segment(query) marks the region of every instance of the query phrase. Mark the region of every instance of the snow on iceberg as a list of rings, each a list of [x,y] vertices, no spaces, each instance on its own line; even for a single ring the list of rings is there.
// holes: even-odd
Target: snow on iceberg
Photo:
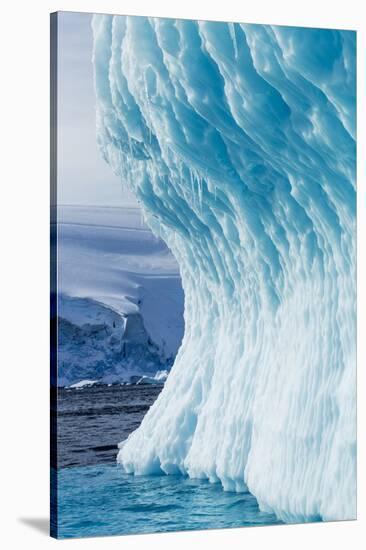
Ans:
[[[142,203],[147,224],[168,243],[180,266],[185,296],[185,331],[183,342],[163,390],[137,430],[121,445],[118,460],[127,472],[141,474],[180,472],[222,483],[224,489],[242,491],[249,487],[263,510],[274,511],[282,521],[334,520],[356,517],[355,436],[355,32],[167,19],[98,15],[93,18],[95,85],[97,100],[97,136],[102,155]]]

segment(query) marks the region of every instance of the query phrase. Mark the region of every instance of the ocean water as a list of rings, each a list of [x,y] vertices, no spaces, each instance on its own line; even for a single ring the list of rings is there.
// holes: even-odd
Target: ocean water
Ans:
[[[70,466],[84,466],[110,462],[115,463],[118,450],[118,443],[126,439],[130,433],[139,426],[144,416],[161,391],[163,386],[135,385],[115,385],[111,386],[103,385],[96,385],[79,389],[71,389],[59,388],[57,392],[57,439],[58,443],[57,456],[57,464],[58,468]]]
[[[59,473],[58,492],[59,497],[58,518],[58,538],[67,538],[145,533],[265,525],[279,523],[274,515],[261,512],[255,498],[249,493],[232,493],[223,491],[221,484],[212,484],[203,480],[194,480],[180,476],[136,476],[124,474],[119,466],[112,464],[102,464],[91,466],[62,468]]]
[[[116,462],[118,443],[126,438],[141,422],[146,412],[159,394],[163,387],[149,386],[96,386],[78,390],[58,389],[58,456],[57,481],[57,524],[55,528],[58,538],[67,538],[161,532],[186,530],[264,525],[279,523],[274,515],[264,513],[259,510],[256,499],[249,493],[233,493],[223,491],[221,484],[212,484],[204,480],[194,480],[181,476],[136,476],[124,474]]]

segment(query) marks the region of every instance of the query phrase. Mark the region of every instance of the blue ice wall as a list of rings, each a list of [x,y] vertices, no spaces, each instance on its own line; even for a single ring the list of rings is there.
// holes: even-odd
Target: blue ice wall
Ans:
[[[180,264],[185,296],[185,337],[163,391],[138,428],[121,446],[118,460],[126,471],[141,474],[178,472],[220,483],[227,490],[251,490],[264,510],[273,511],[285,522],[355,518],[355,32],[137,17],[95,16],[93,22],[98,144],[105,159],[140,200],[151,228],[165,239]]]

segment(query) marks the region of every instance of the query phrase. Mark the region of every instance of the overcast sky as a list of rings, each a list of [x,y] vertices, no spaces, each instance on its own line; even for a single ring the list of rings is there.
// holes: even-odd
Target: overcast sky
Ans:
[[[59,16],[58,55],[59,70],[58,125],[58,200],[59,204],[80,204],[117,206],[137,204],[131,194],[127,191],[102,158],[97,148],[95,124],[95,101],[93,81],[91,14],[61,12]]]

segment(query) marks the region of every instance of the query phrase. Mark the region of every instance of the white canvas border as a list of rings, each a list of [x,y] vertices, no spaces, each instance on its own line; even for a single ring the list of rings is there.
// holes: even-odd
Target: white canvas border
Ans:
[[[3,445],[1,475],[3,542],[5,548],[47,548],[57,544],[72,544],[74,548],[170,549],[173,545],[177,550],[193,546],[206,546],[214,549],[223,547],[300,549],[305,548],[361,548],[366,536],[365,467],[366,463],[365,419],[366,311],[365,283],[366,279],[365,243],[366,221],[365,207],[366,93],[365,85],[366,19],[361,2],[354,1],[342,2],[311,0],[302,3],[278,0],[274,2],[258,0],[249,3],[230,0],[218,3],[186,0],[178,5],[170,1],[110,0],[51,0],[37,3],[14,0],[3,5],[0,22],[2,83],[1,88],[2,155],[1,170],[1,234],[2,239],[1,270],[1,360],[1,437]],[[50,540],[40,529],[30,527],[26,520],[48,518],[48,367],[48,280],[49,128],[49,13],[58,9],[80,11],[148,15],[353,29],[358,30],[358,287],[358,440],[359,458],[358,481],[359,493],[358,522],[269,527],[77,540],[71,542]]]

